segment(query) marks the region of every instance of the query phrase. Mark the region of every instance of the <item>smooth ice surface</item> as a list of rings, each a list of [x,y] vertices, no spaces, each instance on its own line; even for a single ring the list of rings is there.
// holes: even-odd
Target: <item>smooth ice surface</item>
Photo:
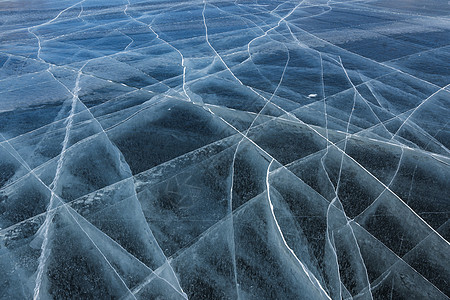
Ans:
[[[0,299],[420,299],[447,299],[450,294],[450,153],[450,6],[448,0],[281,0],[184,1],[93,0],[0,0]]]

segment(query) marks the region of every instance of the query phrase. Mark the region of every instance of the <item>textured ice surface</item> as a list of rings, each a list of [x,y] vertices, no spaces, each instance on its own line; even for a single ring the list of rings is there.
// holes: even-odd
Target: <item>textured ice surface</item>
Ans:
[[[447,0],[280,1],[270,0],[202,1],[66,0],[2,0],[0,6],[0,299],[377,299],[447,299],[450,294],[450,179],[449,130],[450,86],[450,10]]]

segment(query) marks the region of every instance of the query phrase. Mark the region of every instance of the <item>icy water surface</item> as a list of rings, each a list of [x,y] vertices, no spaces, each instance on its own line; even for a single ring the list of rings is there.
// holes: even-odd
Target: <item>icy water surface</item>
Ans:
[[[218,1],[60,0],[0,0],[0,299],[449,299],[450,291],[450,153],[450,6],[447,1],[389,0]]]

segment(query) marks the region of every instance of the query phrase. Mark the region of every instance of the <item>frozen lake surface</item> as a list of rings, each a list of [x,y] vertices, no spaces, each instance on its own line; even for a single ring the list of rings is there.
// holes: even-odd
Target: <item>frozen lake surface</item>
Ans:
[[[450,3],[445,0],[308,0],[164,1],[112,0],[0,0],[0,299],[449,299],[450,291],[450,127]]]

